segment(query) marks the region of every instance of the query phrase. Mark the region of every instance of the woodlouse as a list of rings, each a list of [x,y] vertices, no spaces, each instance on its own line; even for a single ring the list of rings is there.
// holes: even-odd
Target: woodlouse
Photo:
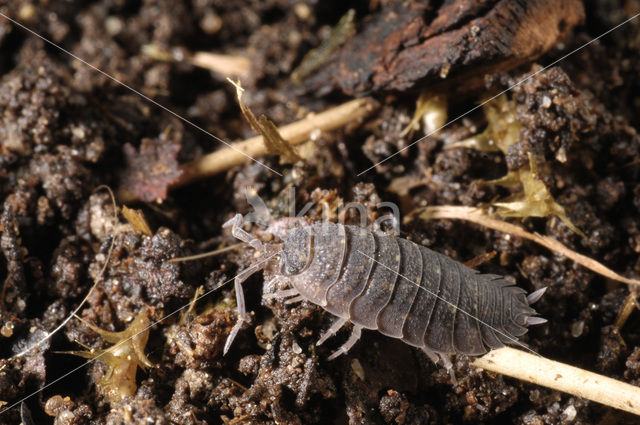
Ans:
[[[369,231],[356,226],[329,223],[307,224],[292,228],[285,226],[270,226],[267,231],[281,237],[283,244],[265,244],[242,229],[243,217],[238,214],[223,226],[232,226],[232,234],[262,253],[262,261],[251,265],[234,279],[239,318],[227,340],[224,351],[228,349],[247,316],[241,284],[250,275],[268,266],[275,266],[276,278],[284,281],[291,288],[278,291],[275,296],[294,301],[307,300],[318,305],[339,318],[316,343],[321,344],[349,321],[353,323],[353,331],[346,343],[330,356],[330,360],[348,351],[359,338],[363,328],[375,330],[420,348],[436,363],[439,357],[447,369],[451,368],[449,354],[479,355],[514,342],[527,331],[527,326],[546,322],[529,306],[542,296],[544,288],[529,294],[502,276],[480,273],[450,258],[402,238]]]

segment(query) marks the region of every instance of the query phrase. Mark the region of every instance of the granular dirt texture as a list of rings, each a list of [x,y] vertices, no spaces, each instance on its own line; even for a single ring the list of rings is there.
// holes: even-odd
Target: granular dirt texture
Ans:
[[[599,404],[475,368],[467,356],[452,357],[456,385],[443,367],[433,364],[422,351],[368,330],[348,353],[330,362],[327,358],[349,337],[350,324],[320,346],[315,344],[334,319],[327,311],[306,301],[291,304],[263,295],[284,289],[272,270],[256,273],[243,284],[249,318],[225,356],[223,346],[237,318],[232,277],[258,260],[252,247],[237,246],[203,259],[175,262],[169,260],[239,243],[222,224],[237,213],[247,214],[264,207],[266,222],[291,214],[291,200],[307,219],[360,224],[359,211],[339,208],[350,202],[360,203],[367,229],[392,232],[463,262],[497,252],[477,269],[513,278],[526,291],[549,288],[535,308],[549,323],[531,328],[522,341],[540,355],[640,386],[640,312],[633,310],[624,323],[616,323],[622,307],[635,293],[529,241],[460,221],[401,221],[427,205],[462,205],[486,208],[513,195],[510,189],[485,183],[529,166],[531,153],[538,165],[539,178],[585,239],[555,216],[513,219],[528,230],[548,236],[630,278],[640,278],[640,100],[640,20],[636,19],[549,68],[542,68],[640,11],[636,0],[494,1],[447,0],[443,2],[275,0],[97,0],[90,2],[0,0],[0,11],[117,79],[112,80],[0,16],[0,411],[0,424],[31,423],[54,424],[379,424],[508,423],[521,425],[636,423],[636,418]],[[253,162],[179,189],[170,189],[183,164],[224,146],[123,86],[121,82],[227,142],[255,136],[237,106],[235,90],[222,75],[188,63],[196,51],[248,58],[250,66],[241,81],[245,106],[280,126],[346,101],[351,96],[372,96],[381,105],[367,118],[335,131],[312,135],[313,143],[297,146],[304,161],[282,166],[276,154],[258,158],[282,177]],[[427,138],[423,127],[406,133],[420,94],[437,92],[446,99],[449,120],[503,90],[520,126],[518,140],[503,153],[450,147],[481,132],[490,124],[480,107]],[[116,333],[128,328],[142,310],[152,324],[143,351],[153,366],[136,369],[134,393],[115,400],[100,391],[108,366],[99,358],[84,366],[85,359],[65,352],[97,352],[111,346],[95,328]],[[355,11],[355,32],[301,83],[292,82],[291,74],[311,48],[319,47],[350,8]],[[134,196],[153,234],[147,236],[123,219],[100,184]],[[11,358],[41,340],[68,317],[88,293],[87,302],[63,329],[19,358]],[[244,228],[271,243],[262,223],[253,223]],[[536,35],[538,43],[516,43],[526,32],[554,28]],[[392,220],[382,202],[397,204],[401,220]],[[512,23],[510,34],[490,30]]]

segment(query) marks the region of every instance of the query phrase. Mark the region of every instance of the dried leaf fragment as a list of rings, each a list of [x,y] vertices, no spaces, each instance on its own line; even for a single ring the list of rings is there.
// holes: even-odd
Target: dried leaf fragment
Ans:
[[[124,145],[124,153],[127,166],[121,177],[122,187],[130,192],[137,198],[145,202],[149,202],[166,199],[169,186],[179,178],[181,173],[177,159],[177,155],[181,148],[181,134],[168,128],[158,137],[153,139],[143,138],[138,152],[135,147],[128,143]]]
[[[629,294],[626,299],[618,314],[615,322],[615,326],[620,329],[624,326],[632,312],[639,307],[637,297],[637,291],[632,287]]]
[[[115,345],[104,350],[74,351],[64,352],[90,359],[95,359],[106,363],[108,369],[104,376],[97,383],[97,390],[110,403],[118,402],[124,397],[133,395],[136,390],[136,373],[138,367],[154,367],[143,352],[149,337],[150,321],[146,310],[142,310],[129,326],[124,331],[118,332],[105,331],[91,324],[84,322],[93,330],[100,335],[103,340]]]
[[[482,133],[460,141],[447,145],[446,148],[467,148],[487,152],[501,152],[506,155],[509,147],[519,141],[521,125],[517,119],[515,103],[507,98],[506,94],[502,94],[495,99],[487,103],[483,107],[488,124],[486,128]]]
[[[283,126],[278,130],[284,139],[294,146],[309,141],[314,132],[332,131],[349,124],[353,125],[363,120],[379,107],[379,103],[373,98],[367,97],[366,98],[354,99],[324,111],[313,113],[298,121]],[[181,177],[172,184],[170,188],[177,188],[228,170],[235,166],[245,164],[248,159],[246,155],[256,158],[268,154],[263,135],[258,135],[223,148],[193,160],[180,166]],[[122,186],[118,191],[118,198],[125,202],[130,202],[137,199],[135,195]]]
[[[523,167],[499,179],[486,182],[489,184],[495,184],[512,188],[517,187],[518,181],[521,186],[522,193],[514,195],[510,202],[498,202],[492,204],[500,209],[496,213],[503,217],[546,217],[554,215],[561,219],[571,230],[585,238],[587,236],[573,224],[567,215],[563,207],[557,203],[544,183],[539,177],[536,160],[530,152],[528,153],[530,164],[529,170]]]
[[[261,115],[258,120],[253,113],[242,103],[242,95],[244,90],[239,83],[234,83],[232,80],[228,79],[236,88],[237,98],[242,114],[256,132],[263,136],[264,143],[268,153],[280,155],[280,163],[293,163],[302,160],[293,145],[284,139],[280,134],[276,125],[265,116]]]
[[[125,218],[135,229],[148,236],[154,236],[141,210],[128,208],[128,207],[123,205],[122,209],[122,213]]]

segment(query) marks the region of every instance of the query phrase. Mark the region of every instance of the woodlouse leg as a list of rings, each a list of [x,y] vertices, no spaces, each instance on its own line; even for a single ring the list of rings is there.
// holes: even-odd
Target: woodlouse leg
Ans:
[[[237,334],[241,328],[244,322],[248,321],[249,317],[246,311],[244,296],[242,288],[242,283],[250,276],[263,268],[263,263],[258,263],[252,265],[238,274],[234,280],[234,285],[236,296],[238,319],[231,331],[224,346],[223,355],[226,354]]]
[[[248,243],[255,249],[261,251],[263,248],[262,242],[258,239],[254,237],[247,232],[241,227],[243,223],[243,216],[240,214],[236,214],[233,218],[224,223],[222,227],[224,228],[232,226],[232,235],[236,238],[244,242]]]
[[[440,358],[442,361],[444,367],[449,374],[451,378],[452,382],[453,385],[457,385],[458,383],[453,370],[453,366],[450,359],[449,355],[444,354],[442,353],[438,353]]]
[[[280,299],[284,299],[295,296],[299,295],[299,293],[296,289],[292,288],[291,289],[279,290],[275,292],[266,294],[263,295],[263,298],[268,299],[276,298]]]
[[[438,364],[437,363],[439,359],[438,355],[433,351],[427,348],[423,347],[422,348],[423,352],[425,352],[425,353],[434,364]]]
[[[362,327],[357,325],[354,325],[352,333],[348,340],[335,352],[328,357],[328,360],[332,360],[343,354],[347,353],[352,346],[360,339]]]
[[[327,339],[335,334],[348,320],[349,319],[343,318],[338,318],[331,326],[328,330],[323,333],[316,343],[317,347],[324,343]]]
[[[286,299],[284,303],[287,305],[292,304],[299,302],[304,301],[305,298],[301,295],[299,295],[288,299]]]

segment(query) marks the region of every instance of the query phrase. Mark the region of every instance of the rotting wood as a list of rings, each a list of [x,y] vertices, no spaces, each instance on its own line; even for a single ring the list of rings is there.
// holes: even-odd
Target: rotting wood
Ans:
[[[307,87],[320,93],[339,88],[347,94],[352,95],[383,90],[406,90],[417,84],[428,84],[432,90],[467,92],[484,86],[484,75],[500,71],[505,71],[534,60],[552,48],[574,27],[584,21],[584,8],[580,0],[460,0],[446,2],[437,10],[431,9],[427,2],[395,2],[382,10],[369,21],[363,23],[361,31],[349,40],[334,54],[330,63],[304,82]]]

